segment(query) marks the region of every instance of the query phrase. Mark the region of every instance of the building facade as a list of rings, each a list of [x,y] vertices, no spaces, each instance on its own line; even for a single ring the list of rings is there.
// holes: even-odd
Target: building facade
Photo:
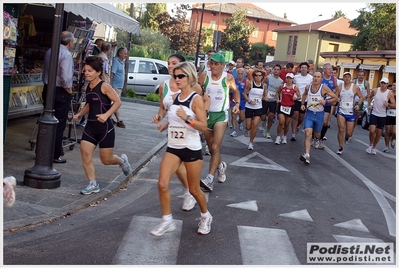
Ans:
[[[320,56],[320,52],[331,52],[346,51],[350,50],[352,38],[357,34],[357,31],[349,27],[350,21],[344,17],[336,18],[305,24],[288,27],[275,30],[278,34],[275,56],[275,60],[294,62],[301,62],[306,61],[315,65],[316,69],[324,63],[324,58]]]
[[[205,3],[202,25],[201,27],[210,28],[216,31],[223,31],[226,27],[225,18],[231,18],[233,13],[240,10],[246,10],[248,21],[254,25],[255,29],[250,37],[249,42],[253,44],[259,42],[266,44],[270,46],[276,47],[277,36],[276,29],[283,28],[290,26],[295,23],[286,18],[282,18],[274,15],[252,4],[246,3],[228,3],[224,4],[218,3]],[[202,4],[193,4],[190,22],[190,30],[199,30],[202,12]]]

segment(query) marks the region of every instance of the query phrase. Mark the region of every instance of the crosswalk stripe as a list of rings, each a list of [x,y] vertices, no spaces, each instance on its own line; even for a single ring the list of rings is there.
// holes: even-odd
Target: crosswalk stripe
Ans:
[[[134,216],[113,260],[112,264],[121,265],[176,265],[177,261],[179,247],[182,227],[182,221],[174,219],[176,226],[176,230],[165,234],[161,237],[157,237],[150,235],[150,231],[158,224],[160,223],[161,219],[159,218],[140,216]]]
[[[299,265],[300,263],[295,253],[286,231],[280,229],[266,228],[247,226],[237,226],[239,236],[243,265]]]

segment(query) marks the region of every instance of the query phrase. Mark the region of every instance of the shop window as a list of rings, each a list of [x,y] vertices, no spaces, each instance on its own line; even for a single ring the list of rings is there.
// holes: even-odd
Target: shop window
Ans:
[[[258,38],[259,28],[255,28],[253,32],[252,33],[252,37],[254,38]]]

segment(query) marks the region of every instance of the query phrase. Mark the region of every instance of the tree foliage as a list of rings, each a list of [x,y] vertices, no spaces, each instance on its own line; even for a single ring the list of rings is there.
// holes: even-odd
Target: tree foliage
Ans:
[[[142,57],[153,58],[163,60],[167,59],[171,52],[168,48],[169,48],[170,43],[167,37],[158,32],[153,32],[152,30],[143,28],[140,32],[140,37],[133,36],[132,41],[133,46],[132,47],[131,56],[137,56]]]
[[[226,23],[226,27],[224,30],[224,34],[222,34],[220,48],[227,50],[233,51],[234,58],[241,57],[246,58],[245,56],[248,52],[250,48],[249,38],[255,28],[253,24],[248,21],[245,10],[240,10],[233,13],[231,18],[225,18],[224,21]]]
[[[275,50],[276,49],[272,46],[270,46],[261,42],[256,43],[252,44],[249,54],[249,59],[251,62],[255,62],[258,60],[265,60],[266,56],[270,54],[271,55],[273,55]]]
[[[166,3],[147,3],[146,6],[146,10],[143,15],[143,17],[140,22],[142,27],[144,28],[148,28],[156,32],[159,28],[159,21],[155,18],[160,14],[166,12],[167,8]]]
[[[334,20],[335,19],[342,17],[346,17],[346,15],[342,10],[338,10],[337,12],[336,10],[333,16]]]
[[[167,36],[170,42],[170,49],[178,51],[189,54],[194,53],[196,50],[197,31],[190,31],[188,25],[189,22],[187,18],[186,20],[187,10],[191,7],[187,4],[181,4],[179,5],[175,5],[175,8],[171,11],[174,13],[174,17],[170,16],[170,14],[166,12],[159,14],[156,18],[157,21],[159,21],[159,31],[166,36]]]
[[[350,23],[350,27],[359,31],[358,35],[352,40],[352,50],[366,50],[370,51],[381,50],[396,50],[396,3],[370,3],[367,7],[359,10],[360,15]]]

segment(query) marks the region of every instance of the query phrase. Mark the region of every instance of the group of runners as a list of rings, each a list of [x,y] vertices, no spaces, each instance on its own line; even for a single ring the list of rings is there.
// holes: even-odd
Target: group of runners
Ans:
[[[227,164],[221,157],[220,149],[230,118],[232,131],[231,136],[236,138],[238,129],[244,132],[244,136],[249,137],[248,150],[254,150],[253,142],[260,122],[262,122],[261,131],[266,139],[272,139],[270,130],[277,117],[278,123],[275,144],[286,144],[289,130],[291,127],[291,141],[296,141],[300,125],[303,124],[305,135],[304,144],[305,152],[300,155],[300,160],[310,164],[310,148],[324,148],[323,139],[329,127],[332,114],[336,114],[338,126],[338,154],[342,154],[344,141],[349,142],[364,101],[368,98],[369,109],[372,109],[370,123],[370,147],[366,152],[374,154],[387,114],[395,115],[395,83],[391,92],[386,92],[389,80],[383,77],[379,87],[370,91],[368,83],[364,79],[364,73],[360,71],[357,79],[353,80],[350,72],[344,72],[342,82],[333,75],[333,66],[327,62],[323,66],[323,71],[316,71],[309,75],[309,65],[306,61],[300,64],[298,74],[293,73],[293,64],[287,64],[285,70],[277,64],[271,68],[263,68],[263,61],[258,61],[253,69],[247,67],[241,58],[227,64],[223,55],[214,51],[208,51],[208,60],[201,64],[197,74],[195,66],[176,53],[168,58],[168,66],[171,77],[160,86],[160,94],[161,98],[159,110],[152,120],[160,131],[168,130],[168,142],[166,151],[161,162],[158,183],[159,196],[162,210],[162,220],[150,233],[155,236],[161,236],[176,229],[171,210],[171,197],[169,187],[172,177],[176,173],[185,190],[182,210],[189,211],[198,203],[201,213],[198,234],[208,234],[211,230],[212,217],[207,208],[207,203],[201,187],[206,191],[212,192],[216,176],[218,182],[225,183]],[[204,154],[211,154],[207,177],[201,178],[203,159],[201,133],[205,138],[206,142]],[[394,119],[388,122],[393,125],[391,146],[395,147],[396,123]],[[161,120],[166,117],[167,121],[163,124]]]

